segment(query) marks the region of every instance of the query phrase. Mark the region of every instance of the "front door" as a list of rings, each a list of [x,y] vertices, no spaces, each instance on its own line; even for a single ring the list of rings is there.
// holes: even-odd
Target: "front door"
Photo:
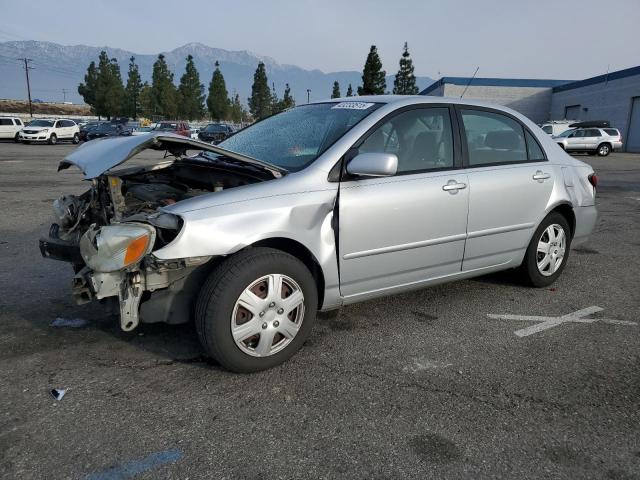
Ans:
[[[344,178],[340,185],[339,204],[339,237],[338,246],[341,294],[347,298],[387,291],[394,287],[418,284],[422,281],[459,272],[464,252],[469,192],[467,176],[454,168],[455,149],[450,109],[446,107],[420,107],[403,111],[392,116],[368,134],[365,140],[358,145],[358,153],[392,153],[398,156],[398,171],[395,176],[383,178]]]

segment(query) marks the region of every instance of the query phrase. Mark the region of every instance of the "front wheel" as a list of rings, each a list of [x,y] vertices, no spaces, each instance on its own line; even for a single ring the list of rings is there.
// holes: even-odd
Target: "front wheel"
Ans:
[[[80,142],[80,138],[78,133],[75,133],[73,137],[72,142],[74,144],[78,144]]]
[[[564,216],[557,212],[552,212],[542,221],[535,233],[527,249],[522,266],[523,277],[529,284],[535,287],[544,287],[552,284],[560,275],[565,267],[569,255],[571,236],[569,225]]]
[[[202,288],[196,303],[195,319],[198,335],[205,350],[223,366],[232,371],[242,373],[254,372],[270,368],[285,362],[299,350],[311,331],[316,317],[318,299],[316,283],[309,269],[298,259],[284,252],[269,248],[251,248],[229,258],[214,270]]]
[[[19,143],[20,141],[19,133],[16,133],[14,137],[14,141],[15,143]]]
[[[598,147],[597,152],[598,156],[607,156],[611,153],[611,149],[610,145],[605,143],[606,144],[602,144]]]
[[[56,134],[52,133],[48,141],[49,144],[51,145],[55,145],[57,142],[57,138]]]

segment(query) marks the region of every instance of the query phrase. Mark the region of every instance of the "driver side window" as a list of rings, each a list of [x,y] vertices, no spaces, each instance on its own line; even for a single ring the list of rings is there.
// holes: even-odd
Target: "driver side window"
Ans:
[[[398,173],[406,173],[445,168],[453,168],[453,144],[451,124],[448,108],[437,107],[412,109],[394,116],[373,131],[358,149],[358,153],[392,153],[398,157]]]

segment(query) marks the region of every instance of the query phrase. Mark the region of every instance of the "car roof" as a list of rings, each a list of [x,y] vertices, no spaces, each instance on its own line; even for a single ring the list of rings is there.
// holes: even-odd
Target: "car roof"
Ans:
[[[314,104],[328,103],[349,102],[365,102],[389,104],[440,104],[444,103],[451,104],[457,104],[482,107],[491,108],[512,112],[513,110],[503,105],[489,102],[484,102],[475,100],[456,97],[417,95],[366,95],[364,96],[355,96],[321,100],[309,103]]]

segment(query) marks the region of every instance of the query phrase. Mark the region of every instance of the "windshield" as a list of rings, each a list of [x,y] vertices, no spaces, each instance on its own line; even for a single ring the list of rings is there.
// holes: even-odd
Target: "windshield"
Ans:
[[[96,131],[100,132],[104,132],[115,131],[117,127],[115,125],[111,124],[101,124],[96,127]]]
[[[53,122],[48,120],[34,120],[28,124],[28,126],[33,127],[53,127]]]
[[[381,104],[352,101],[354,102],[328,103],[303,105],[270,117],[238,132],[218,145],[221,147],[275,165],[290,171],[298,171],[309,165],[336,141],[355,125],[378,108]]]
[[[570,129],[563,132],[556,136],[561,137],[567,137],[577,129]]]
[[[155,130],[160,131],[173,131],[177,129],[177,124],[175,123],[160,123],[155,129]]]
[[[217,124],[210,124],[203,131],[213,133],[218,132],[225,132],[227,131],[227,127],[223,125]]]

